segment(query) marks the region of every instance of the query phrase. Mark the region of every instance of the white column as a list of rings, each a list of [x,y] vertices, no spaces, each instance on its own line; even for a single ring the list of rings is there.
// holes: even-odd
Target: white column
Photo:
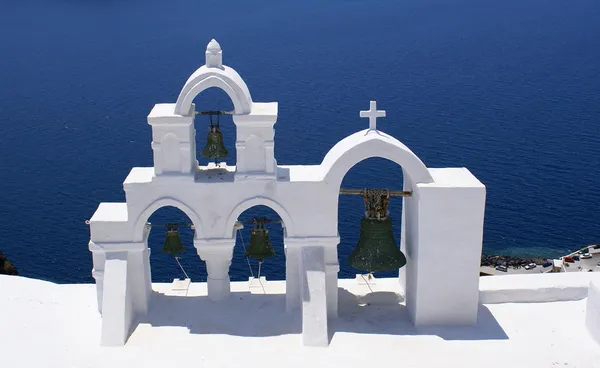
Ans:
[[[301,249],[295,245],[288,245],[284,238],[284,245],[286,260],[286,309],[289,313],[294,310],[300,310],[302,305],[301,296]]]
[[[102,314],[101,345],[106,346],[120,346],[124,345],[128,337],[133,319],[133,312],[131,296],[131,290],[128,277],[128,252],[122,251],[120,252],[107,252],[104,273],[104,289],[102,305]]]
[[[339,264],[325,264],[326,280],[327,308],[327,314],[329,318],[336,318],[338,315],[338,297],[339,293],[338,288],[338,275],[340,268]]]
[[[145,315],[148,310],[152,289],[151,285],[149,259],[149,248],[130,251],[128,253],[128,276],[129,282],[132,287],[132,303],[134,312],[140,315]]]
[[[406,217],[407,209],[409,205],[409,197],[402,197],[402,209],[401,222],[400,245],[400,250],[404,253],[408,260],[406,238],[406,234],[408,230],[406,222]],[[407,265],[399,270],[399,281],[401,290],[404,295],[406,294]],[[412,188],[409,176],[403,168],[403,191],[412,191]]]
[[[327,294],[325,264],[325,256],[324,247],[320,246],[302,246],[303,291],[302,312],[302,326],[303,342],[305,346],[327,346],[329,341],[328,334],[327,301]]]
[[[418,325],[472,325],[476,323],[479,303],[479,271],[481,257],[486,188],[467,170],[462,168],[453,169],[430,169],[436,182],[429,184],[417,184],[414,193],[416,197],[411,199],[410,209],[418,211],[407,211],[405,221],[407,226],[417,230],[406,234],[408,261],[412,263],[407,271],[407,306],[414,323]]]
[[[338,314],[338,297],[339,293],[338,288],[338,275],[340,268],[338,258],[337,246],[339,243],[339,236],[331,241],[324,242],[325,246],[324,250],[325,252],[325,269],[326,283],[327,305],[327,313],[329,318],[336,318]]]
[[[150,264],[151,250],[150,248],[147,248],[147,256],[144,263],[144,270],[146,281],[147,279],[146,286],[149,294],[152,294],[153,290],[152,285],[151,268]]]
[[[98,310],[102,315],[103,288],[104,282],[105,254],[103,249],[94,243],[95,242],[90,241],[88,246],[90,251],[92,252],[93,263],[92,276],[95,280],[96,286],[97,300],[97,304]]]
[[[229,268],[231,264],[235,242],[235,238],[230,239],[211,239],[195,240],[194,243],[199,256],[206,262],[208,276],[207,279],[208,297],[214,301],[219,301],[227,299],[230,293],[230,285]]]

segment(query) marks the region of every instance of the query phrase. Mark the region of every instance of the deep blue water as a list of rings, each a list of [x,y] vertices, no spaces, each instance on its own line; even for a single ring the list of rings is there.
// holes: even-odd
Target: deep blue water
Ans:
[[[101,201],[124,201],[122,183],[132,166],[152,166],[151,130],[145,118],[155,103],[174,102],[187,77],[204,62],[205,45],[215,37],[224,49],[224,63],[237,69],[247,83],[255,101],[278,101],[280,114],[276,127],[276,157],[280,164],[318,164],[336,142],[368,124],[357,116],[375,98],[388,117],[377,126],[407,144],[429,167],[466,166],[488,187],[484,245],[485,252],[552,256],[600,240],[600,2],[596,0],[456,0],[385,0],[223,1],[167,0],[18,1],[0,1],[0,248],[25,276],[61,282],[91,282],[91,256],[87,248],[90,233],[85,223]],[[402,171],[397,167],[389,177],[386,170],[395,166],[381,159],[370,159],[352,168],[343,182],[346,187],[387,186],[398,190]],[[356,197],[342,197],[340,208],[340,258],[343,278],[353,275],[345,259],[357,240],[362,204]],[[150,239],[153,280],[167,281],[181,275],[174,261],[160,252],[165,230],[154,229]],[[285,270],[280,227],[270,227],[278,256],[262,267],[270,279],[283,279]],[[188,250],[182,262],[195,281],[205,280],[205,267],[194,253],[189,230],[181,234]],[[195,100],[201,109],[232,108],[223,92],[209,90]],[[244,280],[250,273],[238,245],[232,267],[232,280]],[[163,208],[150,218],[157,223],[185,219],[180,212]],[[233,123],[222,122],[227,145],[234,154]],[[241,217],[277,216],[266,208],[253,208]],[[197,119],[198,147],[203,147],[207,122]],[[391,205],[399,241],[400,203],[396,199]]]

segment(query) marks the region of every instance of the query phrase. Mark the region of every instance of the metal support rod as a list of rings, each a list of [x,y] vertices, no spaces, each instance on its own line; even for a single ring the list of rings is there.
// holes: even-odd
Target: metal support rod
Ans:
[[[349,195],[364,195],[364,190],[360,189],[340,189],[340,194]],[[391,196],[400,197],[408,197],[412,196],[412,191],[389,191],[389,195]]]
[[[234,111],[226,111],[214,110],[210,110],[208,111],[195,111],[195,114],[198,115],[233,115],[234,113]]]

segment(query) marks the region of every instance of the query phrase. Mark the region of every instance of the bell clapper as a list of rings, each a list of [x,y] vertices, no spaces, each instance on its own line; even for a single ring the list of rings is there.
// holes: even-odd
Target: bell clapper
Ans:
[[[257,278],[260,279],[261,269],[262,264],[263,260],[261,259],[259,259],[258,262],[258,271]]]

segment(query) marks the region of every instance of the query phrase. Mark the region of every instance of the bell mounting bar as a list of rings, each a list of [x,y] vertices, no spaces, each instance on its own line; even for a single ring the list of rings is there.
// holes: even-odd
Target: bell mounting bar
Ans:
[[[262,224],[269,223],[282,223],[282,219],[270,219],[265,217],[261,217],[259,218],[253,218],[252,220],[248,221],[236,221],[239,223],[245,225],[257,224],[262,223]]]
[[[234,113],[234,111],[226,111],[214,110],[210,110],[208,111],[195,111],[195,114],[198,115],[233,115]]]
[[[344,188],[340,189],[340,194],[349,195],[365,195],[365,191],[362,189],[342,189]],[[389,195],[393,197],[411,197],[412,195],[412,191],[389,191]]]

